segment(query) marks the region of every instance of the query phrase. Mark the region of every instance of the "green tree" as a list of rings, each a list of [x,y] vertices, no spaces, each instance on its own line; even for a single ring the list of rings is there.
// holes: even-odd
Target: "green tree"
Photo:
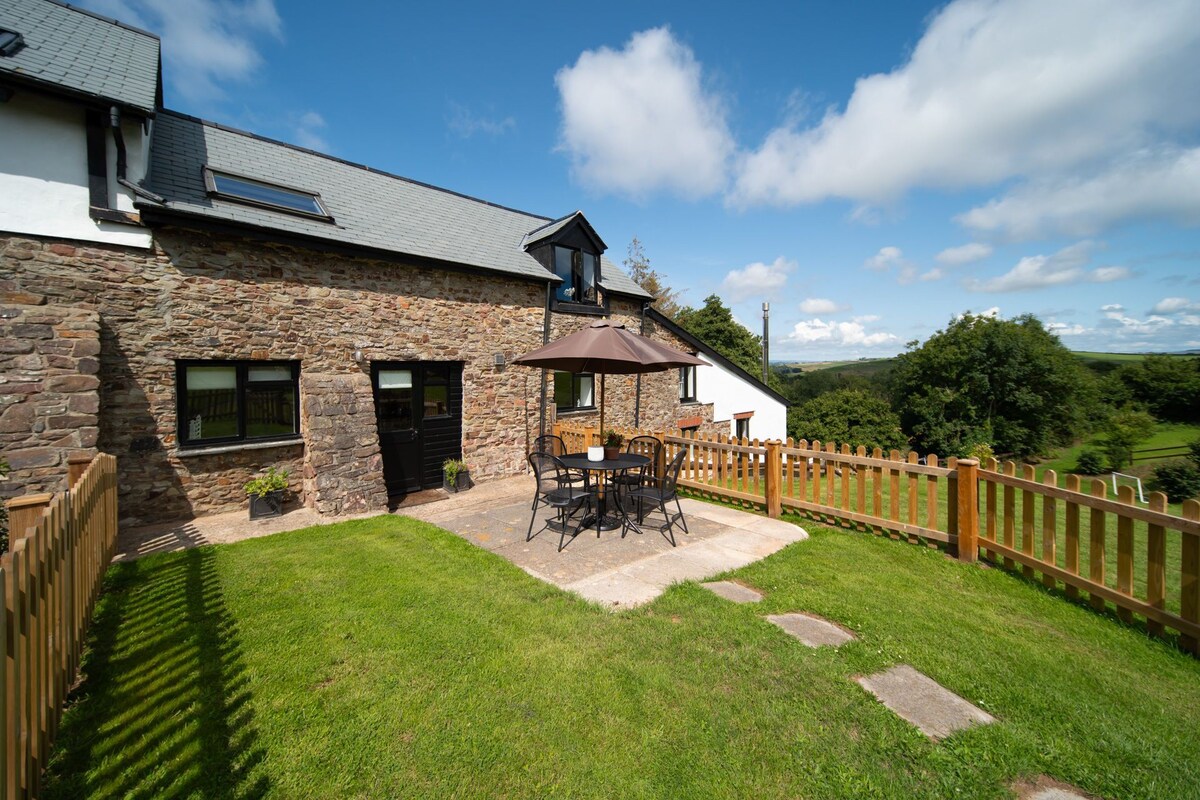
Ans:
[[[1113,469],[1118,469],[1126,465],[1132,465],[1132,453],[1135,446],[1144,441],[1152,435],[1156,426],[1156,421],[1151,415],[1143,411],[1131,409],[1124,409],[1111,415],[1103,428],[1103,436],[1100,445]]]
[[[1138,362],[1124,364],[1111,375],[1120,386],[1109,388],[1108,394],[1126,398],[1149,409],[1158,420],[1180,422],[1200,422],[1200,358],[1187,358],[1158,355],[1151,355]]]
[[[883,397],[860,389],[840,389],[822,395],[788,411],[788,433],[795,438],[864,446],[869,450],[877,446],[885,451],[905,447],[908,441],[901,430],[900,419]]]
[[[627,257],[623,262],[632,279],[642,288],[654,298],[653,305],[660,313],[677,322],[682,307],[679,302],[679,292],[671,289],[657,272],[651,268],[649,259],[645,254],[643,246],[639,239],[635,236],[629,245]]]
[[[1065,443],[1085,428],[1098,403],[1093,377],[1036,317],[1025,315],[1009,320],[965,314],[921,344],[909,342],[909,351],[898,356],[891,383],[893,404],[916,449],[941,455],[965,455],[978,443],[990,443],[996,451],[1024,457],[1044,452],[1054,445]]]
[[[750,374],[757,377],[761,375],[762,355],[762,340],[734,319],[731,310],[724,305],[719,296],[712,294],[705,299],[705,305],[698,309],[687,307],[680,311],[675,322]]]

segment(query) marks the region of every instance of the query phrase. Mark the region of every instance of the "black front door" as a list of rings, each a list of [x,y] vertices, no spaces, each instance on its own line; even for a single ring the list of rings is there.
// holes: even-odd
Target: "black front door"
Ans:
[[[407,493],[441,485],[443,461],[461,456],[462,365],[456,362],[382,362],[372,364],[372,371],[379,437],[388,496],[403,496]]]

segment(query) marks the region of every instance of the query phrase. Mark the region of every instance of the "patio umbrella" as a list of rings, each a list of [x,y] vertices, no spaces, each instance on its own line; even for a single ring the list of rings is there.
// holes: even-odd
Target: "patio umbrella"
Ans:
[[[585,328],[512,360],[514,364],[573,372],[588,372],[600,375],[600,429],[603,436],[604,424],[604,378],[606,374],[637,374],[659,372],[678,367],[708,365],[702,359],[627,330],[624,325],[605,321],[598,321]]]

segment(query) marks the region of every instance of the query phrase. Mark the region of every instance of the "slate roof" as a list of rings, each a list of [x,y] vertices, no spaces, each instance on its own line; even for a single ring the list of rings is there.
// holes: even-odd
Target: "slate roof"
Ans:
[[[39,85],[51,90],[114,104],[152,116],[155,112],[159,95],[159,70],[160,42],[156,36],[70,6],[47,0],[3,0],[0,4],[0,27],[22,34],[26,46],[12,56],[0,58],[0,81],[7,78]]]
[[[352,246],[461,264],[529,279],[559,280],[521,248],[527,234],[552,222],[550,218],[521,212],[290,145],[165,110],[159,113],[154,126],[147,188],[166,199],[165,206],[172,211],[217,222],[248,226]],[[203,177],[203,166],[318,194],[334,223],[208,196]],[[618,265],[602,257],[602,288],[642,298],[649,297]],[[163,207],[151,202],[141,202],[146,213]]]

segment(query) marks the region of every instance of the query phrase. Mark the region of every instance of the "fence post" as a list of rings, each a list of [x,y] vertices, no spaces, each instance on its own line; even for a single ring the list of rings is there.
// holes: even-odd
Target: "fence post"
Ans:
[[[85,454],[72,455],[68,459],[68,474],[67,489],[74,488],[92,461],[92,457]]]
[[[957,556],[960,561],[972,563],[978,560],[978,535],[979,527],[978,504],[978,474],[979,462],[975,459],[962,459],[956,463],[957,481]]]
[[[598,435],[598,428],[595,426],[588,426],[584,428],[585,443],[585,447],[595,446],[596,442]]]
[[[779,518],[782,512],[781,491],[783,477],[782,472],[781,441],[777,440],[769,440],[764,443],[766,448],[765,467],[765,499],[768,516],[772,518]]]
[[[54,496],[51,493],[27,495],[9,500],[6,504],[9,516],[9,534],[10,546],[27,535],[29,528],[35,526]]]

